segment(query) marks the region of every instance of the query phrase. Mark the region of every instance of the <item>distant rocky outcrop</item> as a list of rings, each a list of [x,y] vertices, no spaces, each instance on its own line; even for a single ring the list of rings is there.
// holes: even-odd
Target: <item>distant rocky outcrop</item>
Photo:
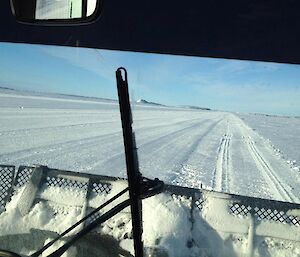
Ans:
[[[160,106],[165,106],[163,105],[158,103],[152,102],[150,102],[144,99],[140,99],[136,101],[136,103],[143,104],[151,105]]]
[[[182,106],[182,107],[190,109],[201,110],[205,110],[210,111],[211,109],[206,107],[202,107],[190,105],[185,105],[187,106]]]

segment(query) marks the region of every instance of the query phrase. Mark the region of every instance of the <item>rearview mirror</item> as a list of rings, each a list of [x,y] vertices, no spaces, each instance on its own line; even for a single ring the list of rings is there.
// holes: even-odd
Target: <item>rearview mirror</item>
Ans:
[[[39,24],[48,23],[52,24],[75,23],[80,23],[93,20],[98,17],[99,9],[99,5],[100,0],[25,0],[11,0],[12,9],[15,16],[18,21],[30,23],[41,23]]]

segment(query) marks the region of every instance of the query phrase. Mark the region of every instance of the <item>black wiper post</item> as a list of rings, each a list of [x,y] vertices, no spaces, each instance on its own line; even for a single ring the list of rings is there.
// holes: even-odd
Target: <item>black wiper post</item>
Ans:
[[[117,85],[122,125],[123,133],[124,144],[126,159],[126,164],[128,180],[130,201],[132,220],[132,226],[134,243],[135,257],[143,257],[142,226],[142,202],[140,198],[140,185],[142,181],[142,177],[139,170],[136,145],[134,133],[132,129],[132,117],[129,98],[128,87],[127,72],[125,68],[118,68],[116,72]],[[124,78],[123,80],[122,71],[124,74]]]
[[[55,238],[40,249],[33,253],[27,257],[35,257],[39,256],[56,242],[90,217],[121,196],[128,190],[130,199],[125,200],[112,208],[90,223],[85,226],[69,240],[48,256],[49,257],[59,257],[71,246],[78,240],[85,235],[101,224],[114,216],[130,205],[131,209],[133,238],[135,254],[136,257],[144,257],[142,234],[142,200],[160,193],[164,190],[164,183],[156,178],[153,180],[143,177],[139,171],[137,152],[135,137],[132,127],[132,118],[128,90],[127,71],[123,68],[119,68],[116,72],[117,83],[121,116],[123,133],[124,144],[126,159],[126,164],[128,179],[128,188],[123,190],[95,209]],[[6,250],[0,250],[0,255],[3,256],[20,257],[20,255],[12,253]],[[124,72],[125,80],[122,76],[122,70]]]

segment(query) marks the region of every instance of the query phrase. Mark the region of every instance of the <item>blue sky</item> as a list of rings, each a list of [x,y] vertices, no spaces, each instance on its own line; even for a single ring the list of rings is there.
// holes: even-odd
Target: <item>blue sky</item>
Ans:
[[[0,43],[0,86],[45,92],[51,92],[110,98],[117,99],[115,76],[115,70],[120,66],[126,67],[129,73],[130,92],[132,100],[144,99],[169,105],[195,105],[214,109],[243,112],[255,112],[284,115],[300,115],[300,65],[293,65],[207,58],[138,53],[102,50],[51,46]]]

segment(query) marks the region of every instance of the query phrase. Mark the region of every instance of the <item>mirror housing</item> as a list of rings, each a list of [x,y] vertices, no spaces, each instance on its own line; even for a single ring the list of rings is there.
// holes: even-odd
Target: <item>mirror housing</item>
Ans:
[[[14,15],[17,21],[30,24],[49,25],[75,25],[93,22],[100,16],[101,9],[100,4],[100,0],[25,0],[10,0],[11,4],[11,8]]]

